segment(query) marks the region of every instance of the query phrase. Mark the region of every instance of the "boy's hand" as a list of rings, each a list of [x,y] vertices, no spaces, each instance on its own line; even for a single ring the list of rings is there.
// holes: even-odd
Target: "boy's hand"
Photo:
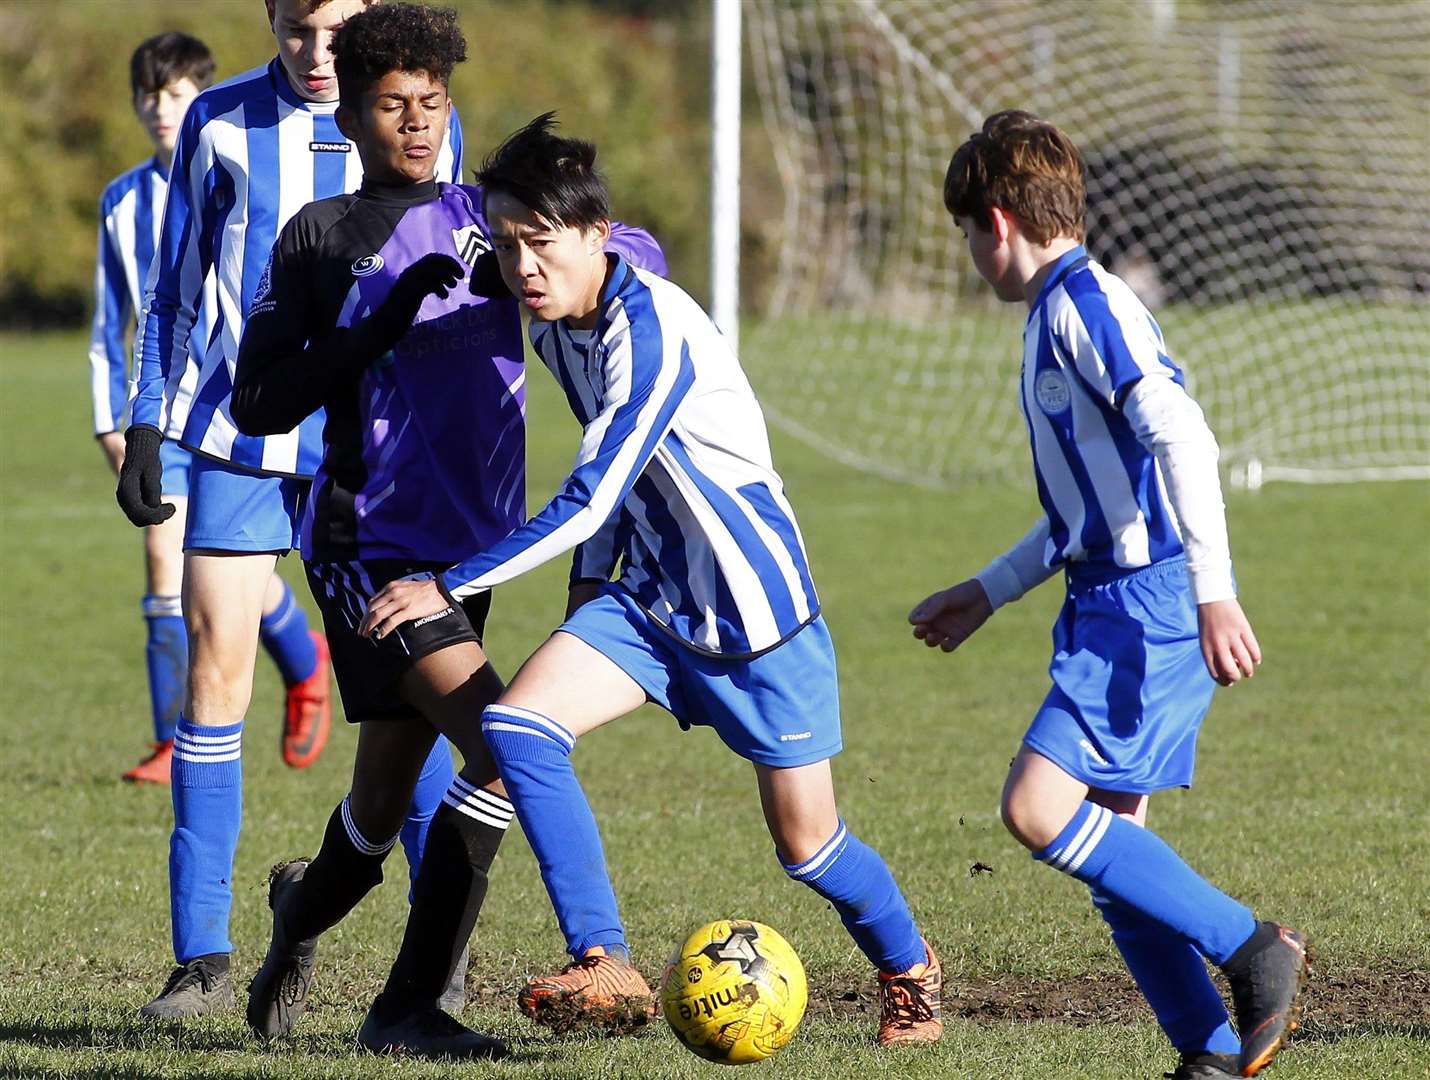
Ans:
[[[1251,627],[1238,602],[1234,599],[1206,603],[1198,606],[1201,650],[1210,675],[1222,686],[1228,686],[1244,678],[1253,677],[1256,665],[1262,660],[1260,648]]]
[[[465,267],[455,259],[447,255],[435,252],[427,254],[404,269],[393,284],[387,296],[372,315],[377,327],[391,345],[396,343],[411,326],[422,304],[429,295],[435,295],[440,299],[446,299],[450,292],[466,275]]]
[[[150,425],[136,424],[127,429],[125,436],[125,456],[119,472],[116,498],[121,508],[132,523],[140,527],[160,524],[176,512],[175,504],[162,502],[162,466],[159,449],[163,439],[158,429]]]
[[[993,613],[993,608],[982,586],[973,578],[927,597],[910,612],[909,621],[914,627],[914,636],[923,640],[928,647],[939,647],[945,652],[952,652],[977,630]]]
[[[422,574],[395,580],[383,587],[369,602],[367,611],[358,629],[359,636],[380,640],[403,623],[439,613],[452,607],[431,574]]]

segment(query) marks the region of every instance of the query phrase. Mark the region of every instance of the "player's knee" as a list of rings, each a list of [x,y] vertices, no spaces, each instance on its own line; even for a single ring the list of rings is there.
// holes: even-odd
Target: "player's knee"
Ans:
[[[1033,851],[1039,851],[1046,847],[1058,836],[1066,822],[1055,820],[1057,816],[1034,792],[1014,785],[1010,785],[1004,789],[1000,805],[1000,816],[1006,828],[1021,844]]]

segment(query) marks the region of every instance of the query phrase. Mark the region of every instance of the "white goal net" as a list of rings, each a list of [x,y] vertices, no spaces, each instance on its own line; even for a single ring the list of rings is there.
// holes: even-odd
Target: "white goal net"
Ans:
[[[1300,0],[749,0],[743,11],[776,191],[757,201],[761,160],[746,159],[746,241],[774,253],[772,271],[743,285],[741,354],[774,421],[851,464],[887,475],[943,487],[1025,471],[1028,449],[1016,391],[1023,309],[996,304],[974,271],[940,199],[943,174],[953,149],[994,110],[1023,107],[1060,124],[1082,148],[1089,167],[1089,249],[1128,280],[1156,312],[1170,347],[1218,435],[1232,482],[1352,480],[1430,475],[1430,2]]]

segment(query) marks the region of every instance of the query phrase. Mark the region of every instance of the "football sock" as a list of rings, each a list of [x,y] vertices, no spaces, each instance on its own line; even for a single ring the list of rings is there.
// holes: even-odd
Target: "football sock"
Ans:
[[[1250,937],[1257,924],[1250,909],[1216,889],[1187,865],[1172,848],[1152,832],[1123,819],[1105,807],[1085,800],[1057,838],[1034,857],[1088,884],[1097,891],[1190,941],[1212,962],[1221,965]]]
[[[810,858],[796,865],[780,862],[786,873],[832,903],[862,953],[882,972],[895,975],[927,961],[927,953],[906,902],[885,863],[877,853],[852,834],[841,819],[834,835]]]
[[[607,872],[598,827],[568,758],[576,739],[562,725],[532,710],[495,704],[484,711],[482,725],[486,742],[497,764],[518,819],[532,849],[571,955],[578,959],[593,945],[627,947],[615,897]]]
[[[396,841],[395,836],[377,844],[364,836],[351,818],[349,797],[345,797],[330,816],[319,852],[306,869],[302,878],[283,907],[282,917],[289,939],[295,941],[315,937],[338,923],[369,892],[383,881],[382,864]]]
[[[412,888],[415,884],[423,857],[424,848],[430,825],[455,774],[447,738],[438,735],[417,779],[408,813],[399,834],[409,867],[409,903],[413,898]]]
[[[304,680],[314,672],[317,662],[317,651],[310,634],[306,616],[287,584],[280,581],[283,589],[282,598],[274,610],[262,616],[260,623],[260,638],[264,647],[277,666],[286,686],[292,686]]]
[[[1111,930],[1113,939],[1130,972],[1172,1045],[1182,1054],[1202,1052],[1235,1055],[1240,1052],[1240,1041],[1231,1025],[1222,998],[1210,978],[1203,955],[1189,941],[1094,889],[1091,898]]]
[[[146,659],[148,673],[154,738],[157,743],[173,739],[179,713],[182,707],[187,673],[187,639],[179,596],[164,596],[151,594],[143,596],[142,609],[147,626]]]
[[[468,942],[486,894],[489,870],[514,811],[508,799],[475,786],[460,775],[455,777],[431,823],[424,857],[413,890],[412,905],[400,950],[383,993],[391,1000],[426,1003],[436,1000],[446,988],[450,976]]]
[[[176,959],[182,964],[201,955],[232,952],[227,927],[232,898],[231,875],[240,828],[242,804],[240,749],[243,722],[221,726],[195,726],[180,716],[176,728],[171,783],[175,822],[170,845],[170,884],[172,931]]]

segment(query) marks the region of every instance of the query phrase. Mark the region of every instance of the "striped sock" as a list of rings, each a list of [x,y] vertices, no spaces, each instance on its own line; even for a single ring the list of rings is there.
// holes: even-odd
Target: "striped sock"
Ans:
[[[1148,830],[1123,819],[1105,807],[1085,800],[1057,838],[1034,857],[1093,887],[1098,892],[1193,943],[1211,962],[1222,965],[1250,936],[1257,926],[1251,911],[1201,878],[1165,842]]]
[[[882,972],[896,975],[928,960],[927,953],[906,902],[890,871],[877,853],[848,831],[842,819],[834,835],[810,858],[798,864],[780,863],[787,874],[830,902],[862,952]]]
[[[198,726],[180,717],[176,726],[171,783],[175,822],[170,845],[170,881],[172,932],[176,959],[181,964],[205,954],[232,952],[227,930],[232,899],[231,874],[240,829],[242,805],[241,737],[243,722],[222,726]]]
[[[1149,920],[1116,901],[1094,890],[1091,898],[1111,930],[1114,943],[1172,1045],[1183,1055],[1204,1052],[1232,1055],[1240,1054],[1240,1041],[1230,1023],[1222,997],[1209,977],[1204,958],[1196,947],[1167,928]]]
[[[475,925],[486,894],[490,867],[515,811],[505,797],[475,785],[459,774],[452,782],[431,822],[425,857],[413,888],[412,905],[400,950],[384,990],[386,1001],[431,1002],[441,995]]]
[[[627,947],[605,861],[598,827],[569,760],[576,738],[558,722],[531,710],[505,705],[491,705],[483,712],[482,729],[488,746],[495,759],[518,818],[534,854],[571,955],[578,958],[595,945]]]
[[[412,899],[412,888],[418,876],[431,821],[455,775],[448,740],[439,734],[417,779],[408,812],[399,834],[400,840],[407,858],[409,873],[409,903]]]
[[[282,598],[272,612],[262,616],[260,623],[260,640],[278,668],[286,686],[292,687],[312,675],[317,666],[317,652],[310,633],[306,616],[287,584],[280,581],[283,591]]]
[[[164,596],[151,594],[143,596],[142,609],[147,628],[146,663],[148,673],[154,738],[157,743],[174,738],[176,723],[183,704],[188,658],[186,633],[179,596]]]

